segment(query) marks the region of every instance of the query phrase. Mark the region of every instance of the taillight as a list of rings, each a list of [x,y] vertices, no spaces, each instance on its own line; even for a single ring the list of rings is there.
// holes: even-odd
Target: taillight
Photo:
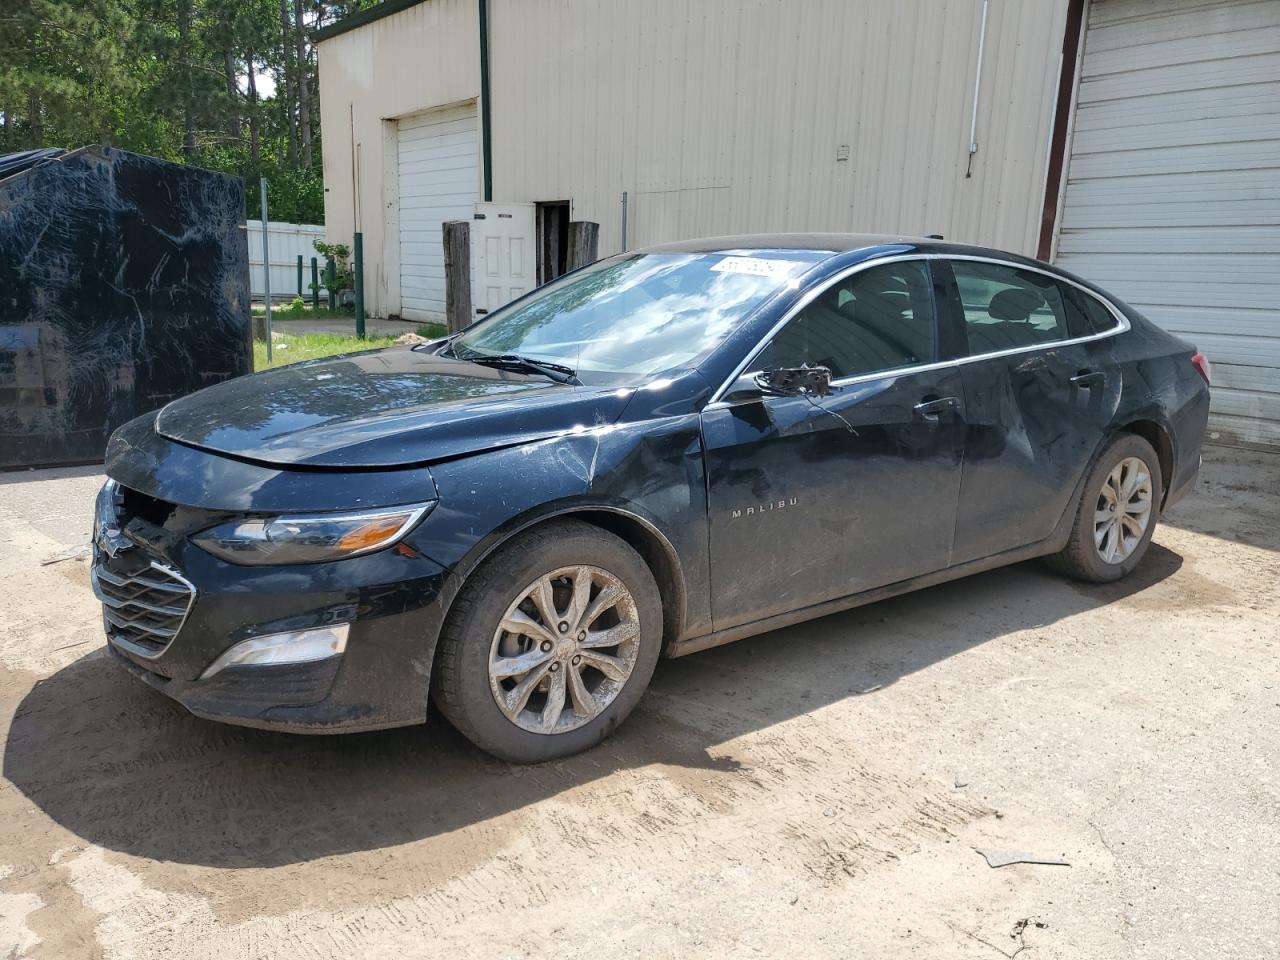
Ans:
[[[1204,354],[1196,352],[1191,358],[1191,363],[1202,377],[1208,386],[1211,382],[1211,369],[1210,362]]]

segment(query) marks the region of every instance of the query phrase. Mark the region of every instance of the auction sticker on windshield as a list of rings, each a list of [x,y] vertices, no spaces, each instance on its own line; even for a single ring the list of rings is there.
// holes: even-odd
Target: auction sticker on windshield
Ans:
[[[722,259],[710,268],[710,271],[743,274],[781,279],[789,275],[798,264],[791,261],[735,256],[729,256]]]

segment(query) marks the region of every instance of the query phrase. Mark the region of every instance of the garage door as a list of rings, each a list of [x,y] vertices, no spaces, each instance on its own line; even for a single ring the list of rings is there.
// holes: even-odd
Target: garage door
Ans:
[[[473,214],[479,174],[477,126],[475,104],[431,112],[399,121],[398,144],[401,316],[410,320],[443,320],[445,310],[442,223],[448,220],[470,220]]]
[[[1208,2],[1204,0],[1101,0],[1090,7],[1056,262],[1110,289],[1162,326],[1196,343],[1214,363],[1212,428],[1222,439],[1280,445],[1280,1]]]

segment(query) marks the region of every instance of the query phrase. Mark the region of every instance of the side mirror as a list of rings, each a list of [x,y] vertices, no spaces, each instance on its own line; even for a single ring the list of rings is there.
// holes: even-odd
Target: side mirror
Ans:
[[[761,400],[766,395],[765,391],[757,381],[757,373],[745,373],[736,379],[723,396],[723,401],[731,404],[738,403],[744,403]]]
[[[829,367],[821,366],[811,366],[807,365],[794,368],[780,368],[763,371],[754,378],[764,394],[776,396],[799,396],[804,395],[820,397],[828,395],[831,391],[832,373]]]

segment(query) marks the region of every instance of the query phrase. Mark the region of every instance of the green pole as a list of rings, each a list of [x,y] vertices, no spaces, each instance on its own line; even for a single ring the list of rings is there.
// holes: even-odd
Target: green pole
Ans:
[[[304,267],[302,254],[297,254],[297,295],[300,300],[303,296],[303,271]]]
[[[328,293],[328,308],[330,312],[334,312],[336,305],[336,296],[334,288],[335,282],[335,265],[332,257],[327,257],[326,262],[325,275],[326,281],[325,285]]]
[[[319,275],[317,258],[312,256],[310,260],[311,272],[312,294],[312,302],[313,310],[319,311]]]
[[[353,259],[356,333],[358,338],[362,339],[366,336],[365,322],[362,239],[362,232],[355,232],[354,237]]]
[[[488,10],[487,0],[479,0],[478,10],[480,96],[482,161],[483,173],[483,201],[492,202],[492,170],[489,47]]]
[[[268,191],[267,179],[264,175],[260,180],[260,210],[262,229],[262,239],[264,282],[264,294],[266,349],[268,365],[273,361],[272,314],[272,307],[270,283],[270,273],[269,240]]]

